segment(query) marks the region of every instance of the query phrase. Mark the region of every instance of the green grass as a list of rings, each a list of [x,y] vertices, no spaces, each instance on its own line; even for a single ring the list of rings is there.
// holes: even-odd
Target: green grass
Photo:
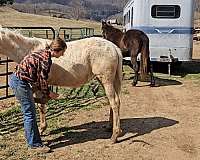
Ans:
[[[14,116],[22,111],[20,111],[20,106],[15,106],[5,111],[1,112],[0,113],[0,120],[2,120],[6,118],[7,117]]]

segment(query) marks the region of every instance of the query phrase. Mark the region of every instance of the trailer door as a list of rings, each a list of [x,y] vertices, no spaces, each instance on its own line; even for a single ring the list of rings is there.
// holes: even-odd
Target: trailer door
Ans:
[[[176,58],[180,60],[188,60],[192,57],[189,53],[191,49],[191,46],[189,46],[191,42],[191,36],[188,37],[188,35],[191,35],[191,23],[187,23],[188,19],[192,19],[190,18],[192,17],[184,17],[184,12],[187,12],[187,10],[184,6],[184,1],[180,1],[174,2],[174,0],[169,0],[164,2],[159,0],[149,0],[149,7],[150,5],[149,12],[149,19],[147,33],[150,39],[151,60],[159,61],[166,60],[166,59],[170,61],[174,58],[176,59]],[[188,9],[191,10],[191,8]],[[191,22],[190,20],[188,21]]]

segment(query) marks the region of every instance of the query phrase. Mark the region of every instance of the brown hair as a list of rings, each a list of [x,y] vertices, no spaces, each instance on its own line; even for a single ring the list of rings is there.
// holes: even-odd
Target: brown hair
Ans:
[[[59,51],[63,50],[67,48],[67,46],[64,40],[63,40],[59,37],[58,37],[54,39],[49,46],[46,47],[46,49],[50,49],[55,51]]]

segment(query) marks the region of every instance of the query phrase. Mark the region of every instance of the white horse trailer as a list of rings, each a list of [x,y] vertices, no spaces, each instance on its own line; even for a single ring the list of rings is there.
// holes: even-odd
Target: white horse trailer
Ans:
[[[193,12],[194,0],[129,0],[127,4],[125,5],[123,13],[125,30],[138,29],[144,31],[148,36],[150,40],[150,57],[151,61],[167,62],[182,61],[189,61],[192,59],[193,39],[192,30],[193,32]]]

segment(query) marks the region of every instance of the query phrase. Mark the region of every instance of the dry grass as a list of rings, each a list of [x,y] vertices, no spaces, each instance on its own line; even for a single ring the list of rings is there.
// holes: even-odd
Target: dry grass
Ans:
[[[41,27],[39,26],[52,27],[55,29],[57,29],[60,27],[87,27],[94,28],[95,30],[95,34],[99,34],[100,32],[100,23],[94,21],[84,20],[77,21],[77,20],[66,19],[53,17],[37,15],[32,14],[22,13],[10,8],[6,7],[0,7],[0,24],[3,26],[30,26],[28,27],[34,26]]]

